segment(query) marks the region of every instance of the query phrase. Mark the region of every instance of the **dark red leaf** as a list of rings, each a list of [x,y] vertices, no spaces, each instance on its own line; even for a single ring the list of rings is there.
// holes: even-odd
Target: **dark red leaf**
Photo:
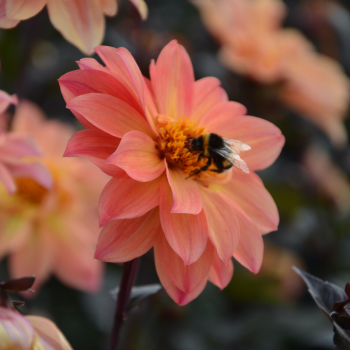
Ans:
[[[33,285],[35,281],[35,277],[33,276],[29,276],[31,277],[25,277],[17,279],[11,279],[7,281],[0,283],[0,289],[7,292],[17,292],[26,291],[30,289]]]

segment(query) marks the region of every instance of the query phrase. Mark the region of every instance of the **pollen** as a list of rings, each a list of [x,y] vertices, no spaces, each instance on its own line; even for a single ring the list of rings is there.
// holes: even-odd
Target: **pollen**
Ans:
[[[24,177],[22,178],[16,178],[15,183],[16,181],[17,189],[16,195],[29,202],[33,204],[37,204],[37,205],[41,203],[48,192],[48,190],[39,184],[34,180],[30,178],[26,178]]]
[[[160,139],[158,144],[158,148],[167,160],[169,164],[179,167],[188,175],[194,173],[207,164],[207,159],[200,157],[200,152],[191,152],[190,147],[192,139],[204,134],[206,129],[203,127],[198,128],[196,122],[180,118],[179,120],[175,121],[170,120],[165,123],[160,123],[158,130]]]

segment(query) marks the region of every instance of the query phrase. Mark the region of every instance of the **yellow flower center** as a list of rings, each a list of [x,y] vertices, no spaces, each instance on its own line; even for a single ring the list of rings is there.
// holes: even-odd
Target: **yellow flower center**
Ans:
[[[168,121],[164,123],[159,122],[158,130],[160,139],[158,145],[159,149],[167,160],[168,164],[172,164],[181,168],[185,173],[187,175],[193,174],[207,164],[208,159],[199,157],[201,152],[195,152],[191,151],[191,141],[195,138],[204,134],[206,132],[204,127],[197,128],[196,122],[191,121],[188,119],[180,119],[176,121]]]
[[[17,189],[16,195],[29,202],[33,204],[40,204],[43,200],[46,195],[49,191],[34,180],[30,178],[26,178],[24,177],[22,178],[16,178],[15,183],[16,181]]]

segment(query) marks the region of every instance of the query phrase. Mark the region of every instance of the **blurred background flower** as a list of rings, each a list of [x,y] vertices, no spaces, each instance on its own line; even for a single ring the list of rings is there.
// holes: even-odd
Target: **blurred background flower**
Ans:
[[[16,133],[1,131],[0,136],[0,181],[4,186],[8,194],[13,194],[18,188],[15,179],[17,177],[27,177],[33,179],[33,181],[37,181],[40,185],[47,189],[51,188],[52,182],[51,176],[45,166],[37,162],[30,162],[26,161],[26,157],[40,156],[42,153],[35,144],[30,136],[20,135]]]
[[[0,28],[10,28],[16,26],[18,22],[32,17],[42,10],[46,4],[52,25],[62,34],[65,39],[87,54],[91,54],[94,47],[101,43],[103,39],[105,31],[105,20],[104,16],[115,16],[118,9],[118,5],[117,0],[73,0],[67,1],[45,0],[1,0],[0,5]],[[146,19],[148,11],[146,3],[142,0],[130,0],[139,12],[142,19]]]
[[[44,165],[34,162],[28,163],[23,159],[30,156],[40,156],[42,153],[34,142],[30,136],[17,134],[12,132],[7,132],[8,117],[5,113],[9,106],[18,104],[18,100],[16,95],[11,96],[4,91],[0,91],[0,181],[4,186],[8,194],[12,194],[18,189],[13,177],[26,176],[33,179],[46,188],[50,188],[52,183],[51,176]]]
[[[101,263],[93,259],[94,248],[98,234],[97,202],[99,194],[107,180],[106,176],[82,159],[63,159],[62,155],[65,148],[65,144],[73,132],[71,127],[58,121],[46,120],[42,111],[32,103],[24,101],[18,105],[12,124],[12,130],[24,137],[30,135],[44,152],[43,157],[32,157],[32,160],[39,161],[49,169],[53,179],[52,188],[46,188],[34,179],[29,177],[24,173],[15,175],[15,181],[17,189],[13,196],[6,196],[3,192],[0,198],[0,218],[1,232],[0,237],[1,255],[9,255],[9,268],[11,276],[18,277],[29,275],[35,275],[37,279],[33,289],[38,289],[52,272],[62,281],[72,287],[91,292],[95,291],[99,288],[101,281],[102,267]]]
[[[281,100],[320,127],[336,146],[343,147],[347,141],[347,135],[343,123],[350,102],[350,83],[343,70],[337,62],[315,52],[310,42],[300,33],[295,30],[281,28],[282,21],[286,13],[286,7],[281,0],[192,0],[200,10],[205,24],[222,46],[218,57],[230,69],[265,84],[282,84],[276,88]]]
[[[14,349],[23,350],[39,348],[45,350],[72,350],[71,346],[56,325],[49,320],[42,317],[32,316],[23,316],[14,310],[2,307],[0,307],[0,347],[5,350]]]

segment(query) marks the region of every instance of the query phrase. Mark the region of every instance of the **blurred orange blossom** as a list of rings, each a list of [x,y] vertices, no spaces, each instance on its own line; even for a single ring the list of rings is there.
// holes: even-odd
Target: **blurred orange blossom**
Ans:
[[[333,60],[315,52],[311,44],[302,34],[295,30],[281,28],[281,23],[286,13],[286,8],[282,1],[278,0],[191,0],[198,8],[207,27],[222,45],[219,54],[222,63],[232,70],[248,76],[264,84],[283,83],[279,93],[280,99],[305,117],[309,119],[324,131],[335,145],[343,147],[347,140],[345,128],[342,122],[344,118],[349,105],[350,87],[349,80],[338,63]]]
[[[67,142],[73,131],[69,126],[54,120],[46,120],[42,111],[34,104],[23,101],[18,105],[13,122],[13,131],[24,136],[31,135],[44,152],[44,157],[31,157],[28,162],[33,160],[41,162],[50,170],[53,180],[52,188],[48,190],[39,183],[23,174],[15,178],[17,192],[12,196],[7,196],[3,192],[0,198],[0,257],[9,254],[9,266],[11,277],[21,277],[27,275],[36,275],[36,280],[34,287],[36,291],[52,272],[64,283],[72,287],[91,292],[99,288],[102,271],[101,263],[93,259],[93,255],[98,232],[98,214],[96,202],[103,187],[106,183],[108,177],[83,159],[66,159],[62,157]]]
[[[42,10],[46,4],[50,19],[53,25],[63,36],[68,41],[77,47],[83,52],[87,54],[91,54],[94,47],[102,42],[105,30],[105,20],[104,15],[111,16],[115,16],[117,12],[118,8],[117,0],[40,0],[0,0],[0,28],[10,28],[16,26],[19,21],[32,17]],[[143,19],[147,19],[148,11],[147,6],[144,0],[130,0],[132,4],[136,7]]]
[[[106,65],[101,65],[93,59],[83,59],[78,62],[80,69],[66,74],[59,79],[61,90],[69,108],[87,129],[76,133],[69,141],[65,155],[83,157],[93,162],[105,172],[113,177],[102,192],[99,205],[100,223],[103,227],[98,242],[95,257],[107,262],[126,262],[144,254],[154,246],[156,269],[162,285],[177,304],[184,305],[197,297],[205,287],[208,279],[222,290],[231,279],[233,271],[232,256],[255,274],[260,270],[263,254],[263,244],[262,235],[278,228],[279,217],[275,203],[256,174],[252,173],[247,174],[235,168],[220,174],[205,170],[196,176],[187,177],[202,166],[204,161],[186,147],[186,143],[195,137],[210,132],[248,144],[252,150],[244,152],[244,160],[252,171],[262,169],[272,164],[279,154],[284,143],[284,138],[278,128],[266,121],[255,117],[245,116],[246,108],[237,102],[229,102],[225,92],[216,78],[210,77],[195,81],[191,61],[185,49],[175,41],[171,41],[161,52],[156,63],[152,61],[150,67],[151,80],[143,77],[134,59],[126,49],[100,46],[94,49]]]
[[[64,336],[54,323],[45,318],[36,316],[23,316],[19,313],[9,308],[0,307],[0,349],[5,350],[12,350],[10,349],[23,350],[39,349],[46,350],[73,350]]]

